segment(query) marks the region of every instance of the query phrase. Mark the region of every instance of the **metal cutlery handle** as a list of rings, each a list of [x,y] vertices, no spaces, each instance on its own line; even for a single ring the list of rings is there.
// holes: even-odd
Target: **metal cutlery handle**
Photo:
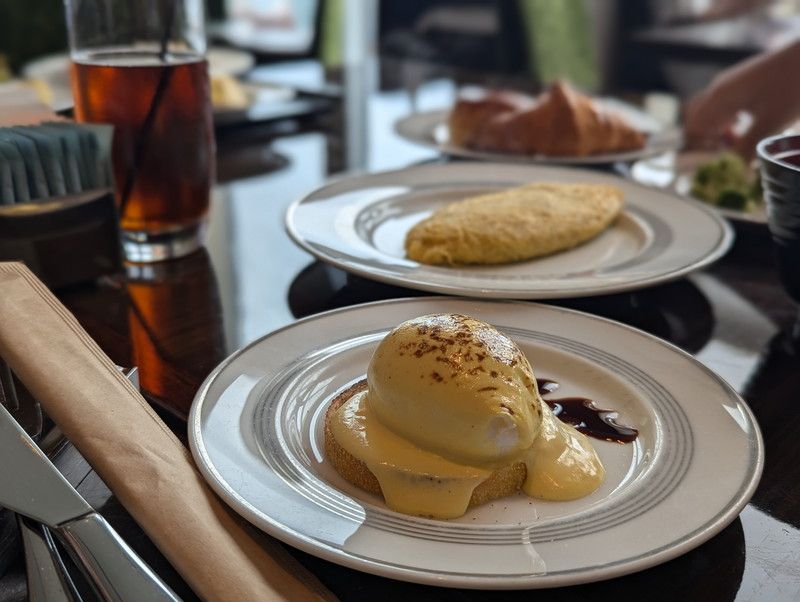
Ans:
[[[81,602],[82,599],[63,564],[46,527],[19,515],[17,517],[22,541],[24,545],[29,602]]]
[[[10,413],[18,410],[18,402],[14,384],[12,374],[8,366],[0,356],[0,405],[6,406]]]
[[[90,513],[76,520],[58,526],[58,533],[76,555],[104,599],[112,602],[147,601],[179,601],[180,599],[135,553],[119,536],[107,522],[98,513]]]

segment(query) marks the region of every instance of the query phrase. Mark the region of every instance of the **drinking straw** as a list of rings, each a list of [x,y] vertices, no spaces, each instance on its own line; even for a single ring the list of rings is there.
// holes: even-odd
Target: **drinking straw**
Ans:
[[[127,170],[121,196],[119,215],[122,216],[129,201],[133,186],[138,174],[153,124],[164,95],[172,77],[173,69],[164,68],[161,74],[147,114],[143,123],[135,144],[134,160]],[[168,7],[160,42],[159,59],[162,63],[166,63],[168,44],[171,37],[175,14],[178,0],[166,0]]]

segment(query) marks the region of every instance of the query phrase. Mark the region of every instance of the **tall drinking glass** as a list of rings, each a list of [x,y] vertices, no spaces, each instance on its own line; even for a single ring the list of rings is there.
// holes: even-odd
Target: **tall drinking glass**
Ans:
[[[202,0],[65,0],[72,64],[72,83],[76,119],[83,122],[106,123],[114,125],[113,156],[116,191],[125,253],[129,260],[142,262],[155,261],[186,255],[201,246],[214,168],[214,144],[207,63],[205,59],[204,5]]]

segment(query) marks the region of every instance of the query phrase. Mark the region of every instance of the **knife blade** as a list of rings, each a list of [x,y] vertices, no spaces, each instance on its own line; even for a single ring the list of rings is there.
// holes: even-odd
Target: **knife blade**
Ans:
[[[25,553],[26,568],[29,602],[81,602],[82,598],[74,584],[55,546],[49,530],[45,527],[17,514],[18,523]]]
[[[87,572],[101,597],[114,602],[143,601],[174,602],[180,599],[172,591],[127,545],[110,526],[72,487],[4,407],[0,406],[0,505],[53,528]]]
[[[3,460],[0,465],[0,505],[53,527],[94,511],[72,487],[4,407],[0,406],[0,456]]]

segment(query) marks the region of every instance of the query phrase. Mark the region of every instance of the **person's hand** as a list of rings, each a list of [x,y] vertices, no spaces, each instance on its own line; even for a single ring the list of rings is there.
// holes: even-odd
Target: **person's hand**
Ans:
[[[691,149],[713,149],[726,148],[734,150],[746,157],[750,156],[756,143],[760,139],[755,117],[750,111],[751,99],[746,81],[731,77],[729,72],[722,77],[716,79],[704,90],[689,101],[684,109],[684,133],[687,147]]]
[[[764,54],[728,69],[715,78],[708,87],[689,101],[684,110],[684,131],[688,148],[728,148],[736,151],[745,157],[751,157],[759,140],[778,131],[800,116],[800,79],[796,74],[800,68],[800,43],[796,42],[772,53]]]

